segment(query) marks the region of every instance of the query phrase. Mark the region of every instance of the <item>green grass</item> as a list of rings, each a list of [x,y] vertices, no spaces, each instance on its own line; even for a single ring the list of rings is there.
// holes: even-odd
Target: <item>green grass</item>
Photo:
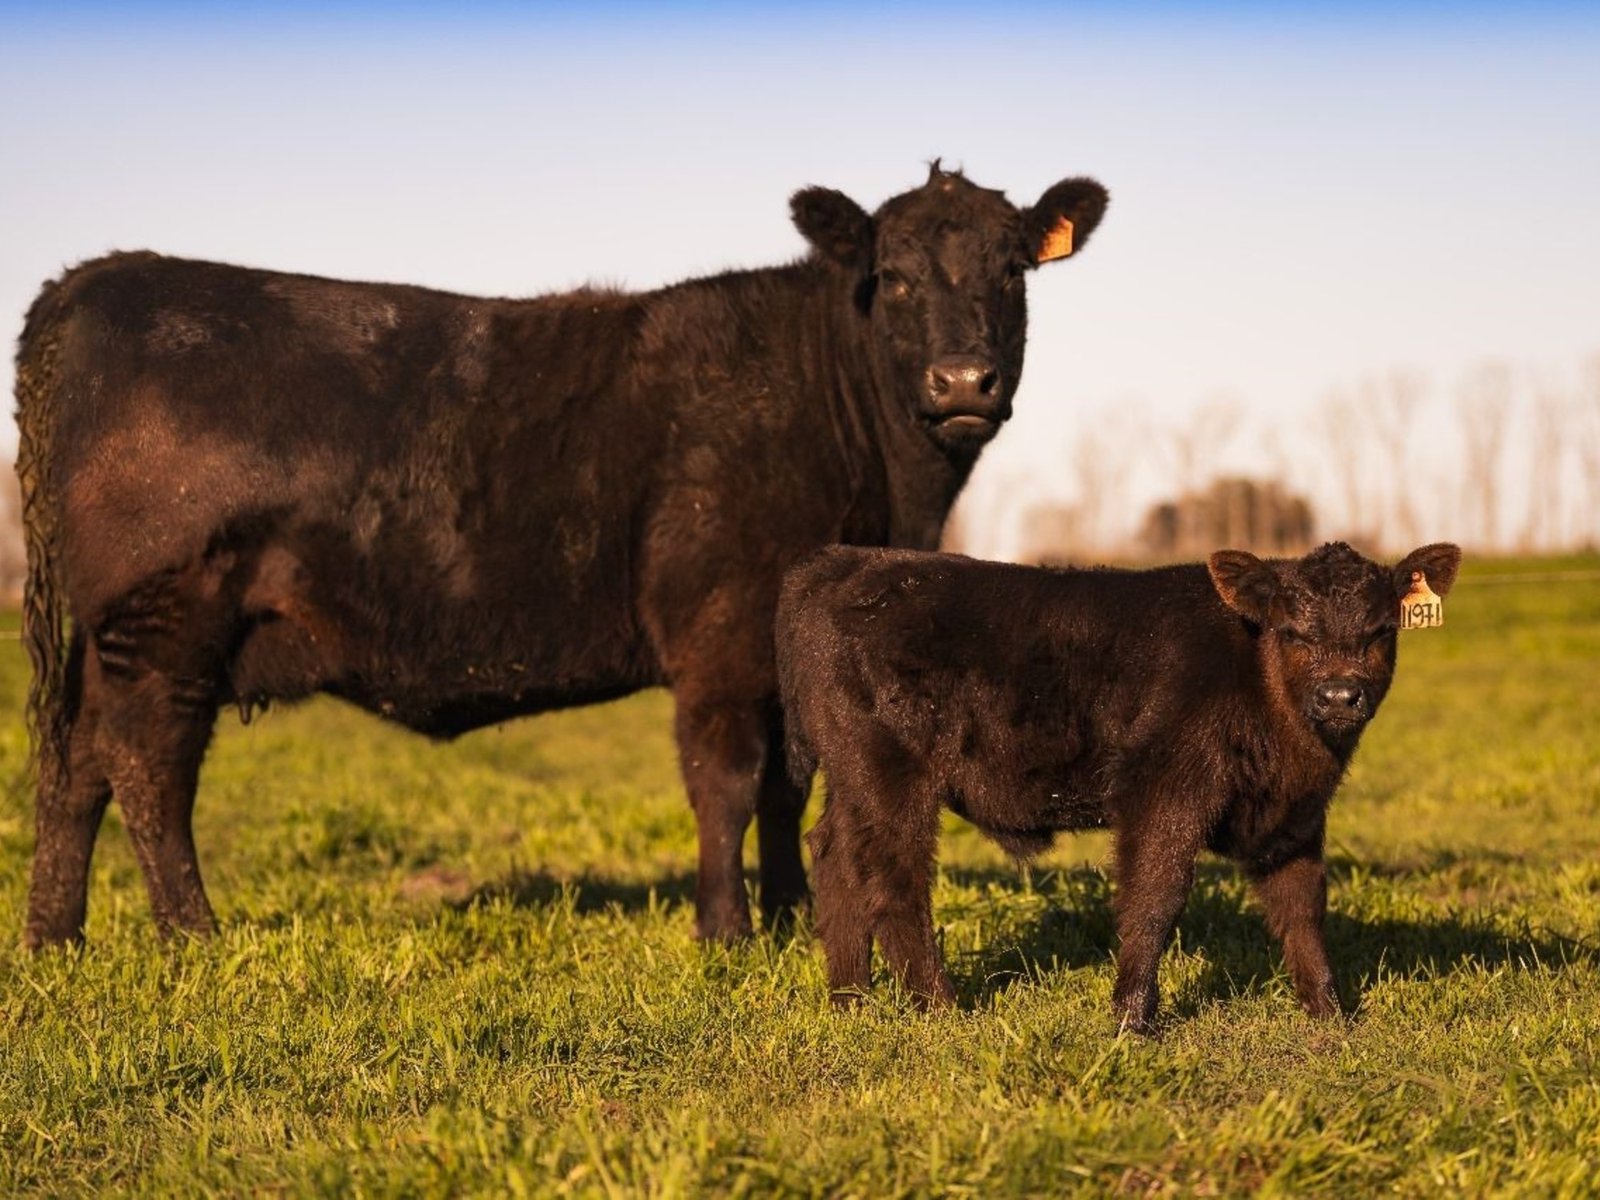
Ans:
[[[1600,581],[1495,582],[1518,571],[1596,569],[1595,560],[1470,565],[1438,631],[1404,634],[1400,677],[1331,814],[1331,952],[1359,1009],[1348,1023],[1318,1024],[1300,1015],[1236,873],[1208,859],[1161,977],[1168,1022],[1160,1041],[1116,1036],[1109,1012],[1112,943],[1104,837],[1070,838],[1025,874],[958,822],[950,822],[935,908],[964,1009],[922,1017],[887,987],[851,1014],[828,1009],[819,950],[809,935],[720,950],[691,939],[693,827],[674,767],[664,694],[512,725],[437,748],[330,702],[268,715],[246,730],[227,715],[200,794],[197,836],[224,932],[208,943],[158,943],[127,842],[112,811],[94,865],[88,949],[30,959],[18,953],[32,828],[19,709],[25,674],[16,642],[0,643],[0,778],[11,779],[0,819],[0,1192],[689,1195],[1310,1194],[1596,1195],[1600,1137]]]

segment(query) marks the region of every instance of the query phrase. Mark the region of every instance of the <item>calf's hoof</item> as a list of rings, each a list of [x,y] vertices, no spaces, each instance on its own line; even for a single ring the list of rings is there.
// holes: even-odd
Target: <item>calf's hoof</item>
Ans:
[[[1130,1033],[1145,1037],[1155,1037],[1159,1031],[1157,1021],[1157,997],[1153,991],[1147,994],[1115,999],[1113,1005],[1114,1014],[1117,1020],[1119,1033]]]
[[[1301,1006],[1308,1015],[1319,1020],[1332,1020],[1346,1015],[1339,994],[1331,983],[1324,989],[1299,996]]]

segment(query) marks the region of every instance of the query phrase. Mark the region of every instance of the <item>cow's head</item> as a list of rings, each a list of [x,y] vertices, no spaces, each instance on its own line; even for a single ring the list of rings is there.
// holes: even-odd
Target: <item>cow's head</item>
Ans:
[[[953,453],[976,453],[1008,417],[1022,368],[1026,327],[1025,276],[1027,271],[1080,250],[1104,214],[1108,193],[1093,179],[1066,179],[1049,188],[1034,207],[1018,210],[999,192],[977,187],[958,172],[943,171],[936,160],[924,186],[891,198],[870,216],[842,192],[816,187],[799,190],[790,200],[795,223],[820,258],[843,273],[860,318],[871,323],[870,345],[879,386],[940,446]]]
[[[1331,543],[1298,560],[1264,561],[1242,551],[1220,551],[1209,557],[1210,578],[1225,604],[1243,617],[1257,633],[1263,668],[1274,690],[1307,719],[1325,743],[1337,752],[1349,753],[1386,694],[1393,676],[1401,598],[1411,589],[1413,572],[1422,572],[1434,593],[1443,597],[1455,581],[1461,553],[1456,545],[1441,543],[1418,548],[1391,569],[1365,558],[1343,543]]]

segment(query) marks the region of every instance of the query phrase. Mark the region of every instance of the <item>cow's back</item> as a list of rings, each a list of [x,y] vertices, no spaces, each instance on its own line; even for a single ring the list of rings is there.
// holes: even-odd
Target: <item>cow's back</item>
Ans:
[[[224,562],[242,605],[315,614],[305,619],[340,631],[344,650],[325,684],[421,725],[446,693],[536,693],[606,694],[648,681],[650,668],[631,614],[634,524],[661,426],[617,385],[618,357],[638,323],[636,305],[612,293],[580,293],[534,301],[486,300],[397,285],[349,283],[139,254],[114,256],[77,267],[41,297],[19,355],[49,413],[33,417],[50,446],[48,500],[57,510],[62,580],[72,614],[91,623],[147,582],[207,562]],[[539,687],[495,677],[502,659]],[[492,714],[461,713],[464,724]]]

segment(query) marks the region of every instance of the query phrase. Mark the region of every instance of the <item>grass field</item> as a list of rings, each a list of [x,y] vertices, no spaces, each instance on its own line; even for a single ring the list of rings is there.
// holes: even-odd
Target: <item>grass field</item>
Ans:
[[[1403,634],[1399,678],[1331,814],[1331,952],[1357,1009],[1348,1023],[1319,1024],[1301,1016],[1233,869],[1208,859],[1161,975],[1167,1024],[1159,1041],[1117,1036],[1110,1015],[1112,939],[1104,836],[1069,837],[1027,873],[952,820],[934,904],[963,1009],[922,1017],[886,986],[858,1012],[829,1010],[819,949],[808,934],[721,950],[691,941],[693,826],[675,771],[665,694],[528,721],[438,748],[330,702],[267,715],[245,729],[227,714],[202,784],[197,837],[224,931],[210,943],[157,943],[132,855],[112,810],[94,864],[88,949],[27,959],[18,952],[32,832],[20,706],[26,674],[16,642],[0,643],[0,992],[0,1192],[682,1195],[1294,1194],[1600,1195],[1600,581],[1506,582],[1506,574],[1600,568],[1595,558],[1468,564],[1442,630]]]

